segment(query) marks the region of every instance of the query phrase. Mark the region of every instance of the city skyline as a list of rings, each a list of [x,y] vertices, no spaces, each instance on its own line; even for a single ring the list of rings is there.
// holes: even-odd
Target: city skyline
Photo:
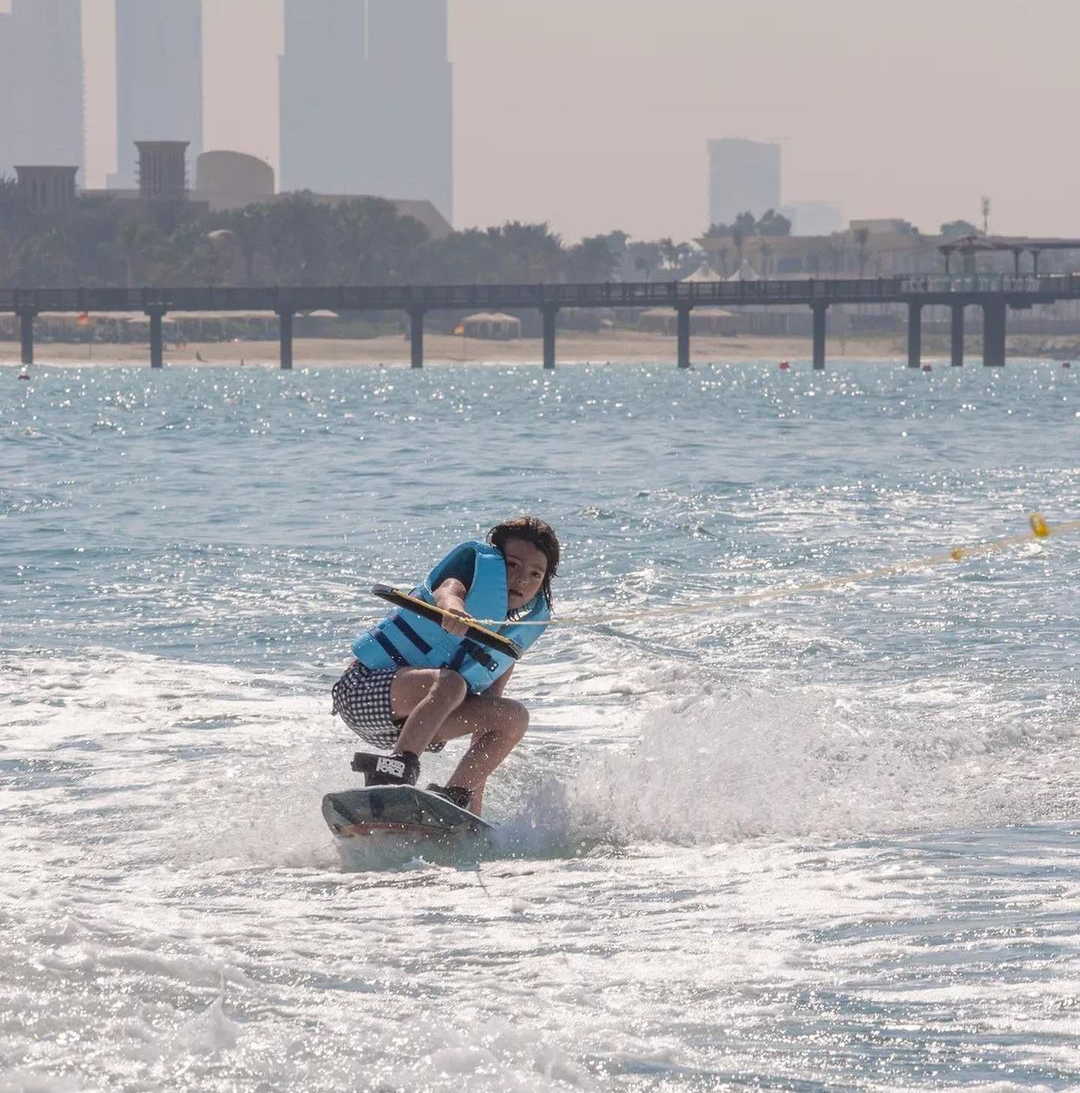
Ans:
[[[1080,9],[1065,0],[1035,0],[1019,19],[1017,5],[956,0],[948,6],[913,0],[901,22],[850,0],[824,0],[811,11],[790,0],[780,0],[770,12],[724,11],[704,0],[674,0],[661,18],[639,0],[593,0],[584,12],[566,0],[549,0],[542,17],[522,0],[457,0],[451,5],[449,53],[455,68],[455,222],[459,227],[518,219],[548,221],[568,239],[621,227],[638,237],[699,234],[706,225],[707,139],[726,136],[778,141],[784,147],[784,203],[827,199],[842,205],[846,218],[904,216],[929,232],[956,216],[978,221],[981,195],[992,197],[991,229],[1005,232],[1080,234],[1080,213],[1070,195],[1080,156],[1066,135],[1080,82],[1070,51],[1080,36]],[[205,11],[207,108],[204,146],[249,152],[277,165],[277,58],[281,51],[280,0],[208,0]],[[111,99],[108,0],[85,0],[89,182],[103,181],[116,138],[101,107]]]

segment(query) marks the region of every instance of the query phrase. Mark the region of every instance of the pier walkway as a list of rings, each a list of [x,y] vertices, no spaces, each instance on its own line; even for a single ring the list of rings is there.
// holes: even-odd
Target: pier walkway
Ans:
[[[908,366],[921,366],[922,310],[929,305],[951,308],[951,364],[963,364],[964,311],[970,305],[983,310],[983,363],[992,366],[1004,365],[1008,310],[1080,298],[1080,274],[1038,275],[987,275],[963,274],[851,279],[811,279],[699,282],[628,282],[569,284],[534,284],[278,287],[78,288],[66,289],[0,288],[0,311],[19,316],[23,364],[34,362],[34,319],[41,312],[98,313],[141,311],[149,317],[150,364],[161,368],[164,349],[162,320],[167,313],[251,310],[278,314],[281,368],[293,367],[293,316],[320,310],[343,312],[401,311],[409,315],[412,367],[423,367],[423,319],[429,311],[538,309],[542,317],[544,368],[553,368],[556,362],[556,316],[561,308],[633,308],[672,307],[676,313],[676,359],[679,367],[690,366],[690,314],[694,307],[807,306],[812,312],[812,355],[814,368],[826,367],[826,317],[829,306],[841,304],[902,304],[908,307]]]

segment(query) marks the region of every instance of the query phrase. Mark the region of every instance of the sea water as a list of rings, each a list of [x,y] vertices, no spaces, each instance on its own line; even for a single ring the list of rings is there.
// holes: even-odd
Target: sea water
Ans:
[[[35,368],[29,383],[0,371],[0,1091],[403,1091],[1019,1090],[1080,1088],[1080,534],[1064,534],[917,568],[903,565],[1023,532],[1033,510],[1057,525],[1080,516],[1080,376],[1047,362],[915,372],[894,363],[843,362],[822,373],[758,362],[680,370],[668,365],[298,369]],[[413,584],[447,548],[523,511],[552,522],[565,548],[554,597],[566,625],[552,628],[516,671],[510,690],[532,710],[530,734],[490,783],[486,809],[504,841],[482,861],[343,859],[318,810],[322,794],[357,784],[347,764],[358,742],[330,712],[329,692],[356,633],[382,613],[372,583]],[[464,745],[425,760],[423,778],[445,778]],[[814,592],[802,586],[892,565],[891,573]]]

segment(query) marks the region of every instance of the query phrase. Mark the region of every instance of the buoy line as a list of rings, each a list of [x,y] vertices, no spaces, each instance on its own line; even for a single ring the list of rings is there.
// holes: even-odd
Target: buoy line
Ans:
[[[547,623],[520,621],[514,625],[586,626],[646,618],[697,614],[722,608],[790,598],[840,587],[984,556],[1011,547],[1068,533],[1080,529],[1080,519],[1050,526],[1040,513],[1032,513],[1029,517],[1030,531],[970,546],[957,546],[947,552],[799,585],[765,589],[754,592],[724,595],[699,603],[611,612],[600,615],[561,615],[553,618]],[[478,619],[479,624],[495,628],[505,625],[506,620]]]

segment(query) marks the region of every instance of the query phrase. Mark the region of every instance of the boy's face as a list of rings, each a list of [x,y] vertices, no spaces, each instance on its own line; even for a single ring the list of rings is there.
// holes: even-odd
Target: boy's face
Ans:
[[[539,592],[547,570],[547,559],[543,552],[526,540],[518,538],[509,538],[503,551],[506,563],[508,595],[508,609],[513,610],[519,609],[535,597]]]

